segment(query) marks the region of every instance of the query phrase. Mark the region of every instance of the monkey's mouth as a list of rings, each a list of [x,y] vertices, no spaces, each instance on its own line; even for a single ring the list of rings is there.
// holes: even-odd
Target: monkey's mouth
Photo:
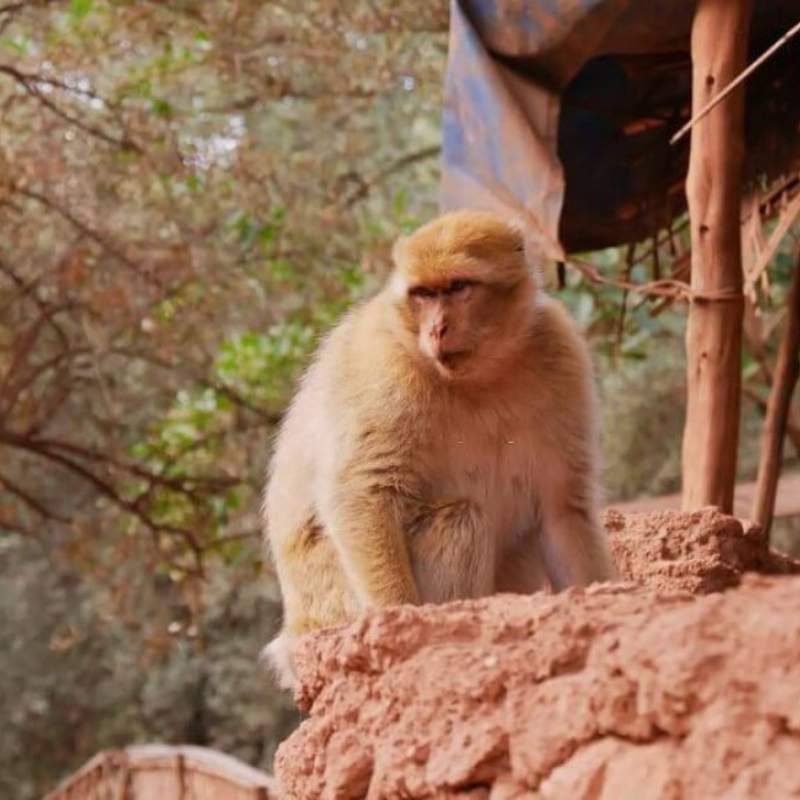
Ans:
[[[441,352],[436,355],[437,366],[444,369],[448,373],[457,369],[471,356],[471,350],[465,350]]]

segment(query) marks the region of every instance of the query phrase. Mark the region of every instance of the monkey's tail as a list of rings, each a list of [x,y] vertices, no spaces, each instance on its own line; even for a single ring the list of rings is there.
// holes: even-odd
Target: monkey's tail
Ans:
[[[291,652],[291,640],[286,631],[283,631],[262,650],[261,658],[268,666],[280,688],[294,691],[297,682]]]

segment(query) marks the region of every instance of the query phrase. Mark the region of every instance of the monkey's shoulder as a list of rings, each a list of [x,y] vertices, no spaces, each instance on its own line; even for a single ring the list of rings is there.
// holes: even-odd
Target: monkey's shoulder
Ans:
[[[560,303],[549,298],[537,307],[524,348],[498,389],[497,403],[502,407],[509,409],[512,415],[530,421],[531,425],[549,427],[563,419],[572,419],[578,426],[592,414],[596,402],[592,361],[587,344],[570,316]]]
[[[542,378],[561,376],[565,378],[586,379],[590,380],[593,372],[591,355],[586,341],[573,318],[560,302],[547,296],[538,306],[531,322],[530,336],[527,341],[527,352],[522,364],[530,371],[534,371]]]
[[[304,377],[302,391],[316,396],[319,402],[340,420],[349,422],[366,417],[382,419],[387,422],[415,403],[422,388],[406,354],[388,329],[381,315],[381,306],[373,300],[362,304],[351,310],[331,331],[322,342],[311,366]]]

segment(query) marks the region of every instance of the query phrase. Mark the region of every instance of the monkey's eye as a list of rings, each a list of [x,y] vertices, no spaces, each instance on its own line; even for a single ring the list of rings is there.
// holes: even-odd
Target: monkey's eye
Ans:
[[[409,296],[422,299],[430,299],[435,297],[436,292],[431,289],[424,286],[414,286],[409,291]]]
[[[451,294],[458,293],[472,286],[476,285],[476,281],[468,279],[458,279],[451,282],[446,291],[447,294]]]

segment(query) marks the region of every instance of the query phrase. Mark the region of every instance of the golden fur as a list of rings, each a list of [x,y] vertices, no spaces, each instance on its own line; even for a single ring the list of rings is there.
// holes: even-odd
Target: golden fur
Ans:
[[[265,498],[267,534],[283,594],[285,611],[283,632],[267,649],[285,684],[291,684],[290,644],[298,635],[350,620],[364,608],[482,596],[501,591],[531,592],[548,585],[558,588],[614,578],[614,569],[597,516],[598,477],[597,416],[588,350],[562,307],[539,291],[518,231],[501,218],[482,212],[465,211],[443,216],[398,242],[394,250],[395,269],[382,292],[347,315],[325,340],[301,385],[278,436]]]

